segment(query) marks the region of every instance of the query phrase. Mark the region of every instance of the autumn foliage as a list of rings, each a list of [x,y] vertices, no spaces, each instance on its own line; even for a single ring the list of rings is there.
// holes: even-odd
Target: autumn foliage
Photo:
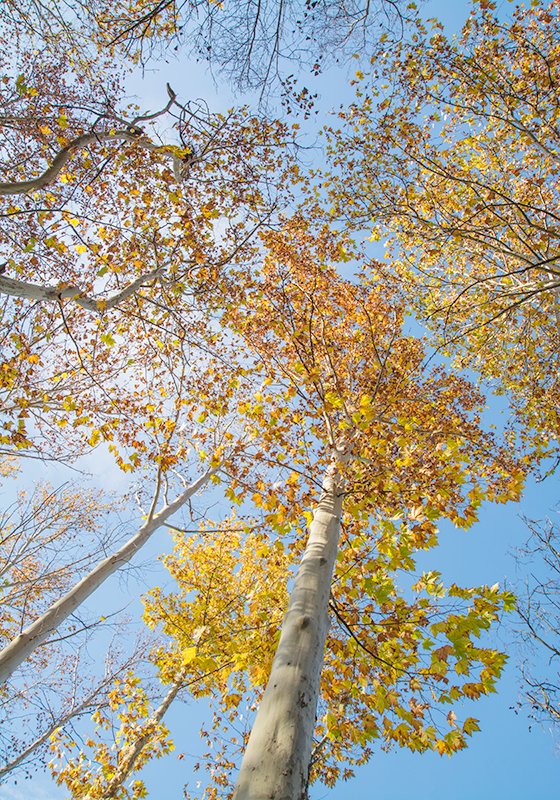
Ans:
[[[559,155],[557,92],[559,61],[558,13],[555,3],[516,8],[509,23],[497,17],[494,2],[476,2],[459,38],[450,41],[437,21],[416,25],[410,38],[389,50],[381,50],[371,59],[371,72],[356,75],[357,98],[342,115],[348,123],[339,139],[332,138],[333,162],[344,182],[337,182],[332,197],[344,218],[370,228],[372,240],[387,239],[388,253],[395,257],[399,280],[410,281],[408,297],[429,325],[437,331],[443,352],[458,354],[456,365],[477,370],[509,398],[526,440],[536,431],[535,451],[554,453],[558,438],[558,184]],[[352,186],[351,198],[344,186]]]
[[[433,562],[441,520],[467,530],[485,503],[519,501],[527,474],[557,450],[558,422],[557,120],[558,16],[553,5],[517,9],[509,23],[495,17],[493,3],[479,0],[458,39],[447,39],[439,23],[398,17],[403,33],[389,48],[387,31],[371,45],[370,67],[355,72],[356,99],[327,131],[327,160],[309,171],[298,159],[298,128],[242,108],[217,114],[168,85],[155,112],[127,103],[122,52],[137,59],[180,38],[175,4],[97,3],[67,21],[46,3],[41,49],[21,46],[38,40],[32,9],[9,4],[0,87],[0,316],[0,452],[6,481],[17,457],[75,464],[95,453],[132,477],[127,495],[118,499],[71,486],[18,494],[2,518],[0,549],[6,560],[0,630],[7,681],[1,690],[5,708],[31,710],[53,671],[80,673],[82,660],[63,643],[106,622],[104,610],[77,631],[72,613],[160,529],[173,529],[154,586],[143,595],[145,639],[108,658],[103,674],[80,693],[61,678],[56,692],[72,694],[35,719],[19,752],[13,735],[6,747],[6,773],[50,749],[52,777],[78,799],[146,797],[142,769],[149,761],[188,749],[166,726],[168,708],[182,698],[210,703],[214,718],[202,728],[206,797],[254,798],[242,753],[261,756],[275,784],[267,797],[286,798],[287,771],[300,757],[298,798],[314,780],[331,787],[378,751],[395,745],[453,755],[479,727],[470,703],[494,691],[507,656],[493,647],[489,631],[516,599],[500,586],[447,584]],[[230,65],[240,85],[261,86],[263,73],[283,75],[264,43],[257,21],[258,52],[236,50]],[[486,424],[487,387],[506,396],[511,412],[500,430]],[[368,13],[345,16],[346,4],[331,3],[328,16],[349,34],[370,29]],[[102,524],[124,507],[129,515],[117,534]],[[272,725],[269,715],[276,690],[288,706]],[[224,11],[210,3],[203,24]],[[70,34],[78,19],[84,26],[74,40]],[[387,238],[385,260],[376,247]]]
[[[471,525],[484,498],[503,502],[518,497],[525,477],[522,468],[479,424],[484,397],[464,379],[426,365],[421,341],[402,332],[404,309],[383,280],[371,278],[372,263],[356,283],[339,277],[335,262],[350,255],[327,227],[317,230],[296,218],[278,232],[266,234],[263,268],[244,304],[230,308],[223,318],[243,341],[245,386],[252,352],[260,387],[237,408],[246,444],[222,466],[230,481],[225,495],[239,507],[236,515],[201,532],[193,542],[177,534],[174,554],[164,560],[178,586],[171,593],[156,589],[146,599],[146,622],[166,634],[169,641],[152,655],[166,686],[179,676],[194,697],[212,697],[216,708],[213,727],[204,734],[210,742],[225,723],[237,727],[240,710],[256,709],[267,679],[286,600],[286,581],[305,548],[306,530],[320,494],[319,480],[337,449],[349,452],[340,485],[344,494],[341,543],[331,594],[332,625],[327,642],[311,775],[330,785],[370,758],[376,739],[383,747],[395,743],[420,751],[433,748],[448,754],[462,748],[479,724],[470,716],[460,721],[451,706],[493,691],[506,656],[478,642],[505,606],[511,608],[513,598],[496,587],[446,587],[437,571],[417,572],[417,556],[437,543],[436,520],[446,517],[462,528]],[[207,752],[214,797],[230,784],[244,739],[234,732],[222,749]],[[57,771],[57,779],[70,785],[80,764],[82,781],[97,754],[79,755]]]

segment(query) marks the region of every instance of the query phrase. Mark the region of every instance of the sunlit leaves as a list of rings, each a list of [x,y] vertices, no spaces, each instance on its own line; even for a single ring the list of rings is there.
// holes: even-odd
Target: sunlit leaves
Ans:
[[[459,39],[447,39],[437,21],[417,25],[411,40],[377,53],[372,60],[370,81],[362,81],[356,103],[340,115],[346,119],[346,129],[331,136],[333,164],[344,180],[328,179],[335,213],[361,227],[373,226],[372,240],[384,238],[387,251],[398,259],[396,273],[408,300],[436,331],[443,354],[457,354],[456,367],[477,369],[512,404],[519,427],[511,436],[512,445],[528,447],[537,460],[556,449],[558,436],[558,228],[557,224],[559,151],[557,94],[558,72],[558,16],[553,4],[538,1],[529,8],[519,7],[506,22],[496,17],[494,3],[476,3]]]
[[[4,192],[23,180],[33,180],[55,168],[47,185],[21,195],[17,205],[7,197],[0,242],[6,284],[0,287],[3,298],[0,379],[5,416],[0,434],[4,448],[29,449],[51,454],[70,449],[77,455],[101,437],[109,442],[119,465],[132,470],[146,457],[145,427],[151,437],[169,438],[170,429],[177,426],[176,411],[188,394],[186,384],[177,389],[178,376],[212,352],[221,357],[209,313],[216,314],[243,289],[242,277],[255,252],[252,236],[289,184],[280,178],[283,151],[289,135],[284,124],[256,119],[245,109],[212,115],[204,106],[177,106],[169,144],[159,144],[149,123],[135,136],[122,122],[137,117],[137,108],[116,109],[121,91],[117,74],[102,87],[83,78],[73,81],[71,58],[48,51],[41,60],[20,55],[28,67],[26,77],[11,77],[8,64],[0,92],[6,132],[0,159]],[[125,139],[111,142],[112,130],[124,130]],[[57,173],[55,166],[61,156],[69,159]],[[158,405],[158,413],[149,413],[149,405]],[[83,147],[77,144],[94,131]],[[27,92],[31,84],[41,91]]]
[[[96,726],[96,735],[82,743],[85,748],[91,748],[91,755],[86,754],[71,735],[61,728],[52,735],[50,747],[53,757],[50,765],[57,784],[66,786],[75,796],[96,800],[109,796],[137,800],[147,796],[143,780],[125,781],[129,774],[137,772],[150,758],[158,758],[173,751],[174,745],[165,726],[160,720],[138,678],[131,672],[116,681],[108,695],[108,708],[95,711],[92,718]],[[119,723],[115,729],[110,712],[115,714]],[[103,734],[108,735],[110,743],[103,741]]]

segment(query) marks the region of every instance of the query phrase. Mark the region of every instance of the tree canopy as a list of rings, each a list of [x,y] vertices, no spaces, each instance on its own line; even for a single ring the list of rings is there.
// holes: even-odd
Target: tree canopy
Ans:
[[[5,715],[0,776],[48,761],[54,779],[77,799],[146,797],[142,768],[179,746],[165,721],[172,703],[187,698],[209,702],[215,716],[202,727],[206,798],[304,798],[315,781],[330,787],[391,745],[452,755],[480,728],[470,704],[494,691],[507,658],[492,638],[493,625],[516,607],[532,635],[548,641],[506,585],[460,585],[446,580],[433,560],[443,521],[467,530],[487,504],[520,500],[527,477],[554,468],[558,436],[558,283],[556,246],[558,13],[555,4],[534,3],[499,18],[490,0],[476,2],[459,38],[448,38],[437,21],[422,21],[413,3],[273,2],[235,4],[207,2],[9,3],[0,31],[4,46],[0,87],[0,315],[0,465],[7,496],[14,472],[25,478],[34,459],[81,470],[100,456],[131,479],[122,497],[77,485],[42,485],[14,493],[0,519],[3,591],[0,603],[0,696]],[[269,104],[216,112],[167,83],[156,110],[128,100],[127,71],[184,45],[242,89],[258,89]],[[298,122],[286,124],[286,111],[308,117],[314,99],[307,76],[354,52],[358,57],[354,97],[323,132],[326,152],[307,158]],[[113,617],[112,599],[93,594],[157,537],[163,564],[143,599],[145,626]],[[510,406],[502,425],[487,419],[490,392],[502,394]],[[104,663],[84,651],[99,641]],[[551,704],[540,681],[536,706]],[[384,259],[375,243],[386,238]],[[553,552],[553,536],[540,540]]]
[[[477,370],[511,400],[526,438],[536,431],[536,448],[554,454],[558,440],[558,395],[559,312],[557,195],[559,158],[558,119],[559,20],[555,3],[516,8],[509,23],[495,16],[495,3],[477,2],[459,37],[449,41],[438,22],[416,24],[411,38],[374,55],[370,73],[357,77],[357,99],[343,115],[348,123],[339,139],[333,131],[332,154],[341,176],[331,194],[344,219],[370,227],[373,240],[388,237],[388,250],[397,260],[399,279],[410,281],[410,299],[430,326],[437,331],[444,352],[458,353],[457,364]]]

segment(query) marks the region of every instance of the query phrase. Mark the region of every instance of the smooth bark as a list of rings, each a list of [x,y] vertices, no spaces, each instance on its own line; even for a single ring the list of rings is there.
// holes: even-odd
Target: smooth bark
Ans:
[[[73,155],[84,148],[93,144],[130,142],[150,151],[158,151],[171,158],[175,168],[176,156],[150,141],[138,124],[145,121],[153,120],[167,113],[176,102],[176,94],[167,83],[168,102],[162,110],[153,113],[140,116],[129,123],[125,129],[109,131],[97,131],[93,130],[75,137],[58,151],[50,164],[40,175],[33,178],[21,181],[0,182],[0,196],[13,196],[38,191],[53,183]]]
[[[43,286],[2,276],[0,276],[0,294],[16,297],[21,297],[41,302],[59,302],[63,300],[70,300],[86,310],[95,313],[100,313],[113,308],[132,295],[142,286],[151,280],[163,274],[164,268],[159,268],[140,276],[119,291],[105,298],[96,299],[87,296],[74,286]]]
[[[304,556],[298,569],[267,686],[258,710],[243,759],[233,800],[302,800],[306,797],[325,644],[329,625],[328,609],[332,578],[340,533],[342,506],[342,495],[337,464],[335,459],[323,481],[323,492],[314,512]]]
[[[173,502],[168,504],[158,514],[150,514],[143,526],[117,551],[103,560],[62,597],[57,601],[40,617],[23,631],[0,652],[0,684],[4,683],[21,663],[38,647],[42,644],[59,625],[114,573],[131,559],[149,539],[156,530],[166,522],[168,518],[180,508],[201,488],[205,485],[216,470],[212,468],[191,484]]]
[[[120,750],[118,758],[119,764],[114,774],[101,794],[95,793],[87,795],[83,800],[110,800],[118,795],[119,789],[133,770],[146,745],[148,745],[167,711],[184,684],[185,673],[183,672],[173,683],[159,706],[144,725],[144,732],[132,743]]]
[[[77,137],[59,151],[48,168],[39,176],[26,180],[0,183],[0,196],[11,196],[24,194],[42,189],[55,181],[62,170],[74,153],[91,144],[115,142],[119,143],[124,141],[139,142],[141,137],[132,130],[124,130],[112,133],[98,132],[87,133]],[[142,145],[152,150],[156,147],[144,139]]]

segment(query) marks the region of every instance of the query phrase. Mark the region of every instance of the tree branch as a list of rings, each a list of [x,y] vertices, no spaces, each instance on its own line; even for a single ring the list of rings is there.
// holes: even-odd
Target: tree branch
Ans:
[[[132,295],[142,286],[151,280],[163,274],[165,268],[159,268],[140,276],[122,289],[106,298],[97,299],[84,295],[76,286],[43,286],[10,278],[0,275],[0,294],[16,297],[21,297],[41,302],[59,302],[63,300],[71,300],[84,309],[93,313],[102,312],[113,308]]]

